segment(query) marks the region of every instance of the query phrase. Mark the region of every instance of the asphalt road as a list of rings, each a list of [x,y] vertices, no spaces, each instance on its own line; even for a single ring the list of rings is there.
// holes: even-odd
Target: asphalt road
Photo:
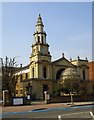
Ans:
[[[79,120],[94,120],[94,116],[92,111],[94,106],[94,105],[87,105],[85,106],[77,106],[65,108],[53,108],[43,109],[39,109],[28,111],[20,112],[16,112],[4,113],[3,115],[3,119],[1,120],[8,120],[8,119],[4,119],[6,118],[10,118],[9,119],[10,120],[16,120],[13,118],[16,118],[18,120],[34,120],[32,119],[36,120],[35,118],[37,118],[37,120],[42,120],[46,120],[47,117],[47,120],[54,120],[52,119],[57,120],[62,120],[66,119],[65,120],[69,118],[69,119],[73,120],[77,120],[79,117]]]

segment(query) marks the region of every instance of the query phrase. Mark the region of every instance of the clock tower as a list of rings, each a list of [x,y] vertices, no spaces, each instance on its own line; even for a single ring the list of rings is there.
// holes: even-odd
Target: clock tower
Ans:
[[[34,44],[32,46],[32,52],[30,58],[30,76],[31,78],[40,79],[52,79],[52,75],[51,72],[52,74],[51,63],[51,56],[49,50],[49,46],[46,41],[46,37],[47,35],[45,31],[44,32],[44,27],[41,16],[39,13],[38,19],[36,25],[36,30],[33,35],[34,35]]]

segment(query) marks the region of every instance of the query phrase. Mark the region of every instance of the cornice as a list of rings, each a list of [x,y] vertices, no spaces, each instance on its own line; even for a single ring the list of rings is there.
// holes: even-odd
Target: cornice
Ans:
[[[50,46],[46,43],[47,44],[39,43],[35,43],[34,45],[33,43],[31,47],[33,47],[37,45],[40,45],[49,47]]]
[[[39,34],[43,34],[47,36],[46,32],[34,32],[34,34],[32,35]]]

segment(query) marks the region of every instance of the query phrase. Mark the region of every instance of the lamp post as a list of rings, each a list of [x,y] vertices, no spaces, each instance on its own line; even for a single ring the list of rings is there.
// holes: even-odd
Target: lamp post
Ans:
[[[3,62],[2,58],[0,58],[1,62],[0,60],[0,94],[1,92],[0,96],[0,100],[2,100],[2,60]]]
[[[64,84],[66,88],[68,88],[70,92],[70,97],[71,105],[73,105],[73,92],[75,89],[75,85],[74,87],[75,83],[77,83],[79,79],[80,81],[80,76],[76,68],[72,67],[67,68],[63,73],[62,76],[63,76],[63,80],[65,84]]]
[[[70,90],[71,100],[71,105],[73,105],[73,96],[71,91]]]
[[[71,102],[71,107],[73,104],[73,94],[72,91],[73,93],[72,87],[73,89],[73,83],[72,82],[73,78],[72,74],[69,79],[70,79],[70,90]]]

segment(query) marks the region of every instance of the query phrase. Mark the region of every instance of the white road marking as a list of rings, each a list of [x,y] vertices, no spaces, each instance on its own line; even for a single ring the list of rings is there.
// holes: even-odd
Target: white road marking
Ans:
[[[33,111],[29,111],[27,112],[31,112]]]
[[[91,117],[94,119],[94,116],[92,111],[89,112]]]
[[[73,115],[77,114],[80,114],[87,113],[89,112],[75,112],[77,113],[73,113],[61,115],[62,116],[72,115],[75,114]]]

